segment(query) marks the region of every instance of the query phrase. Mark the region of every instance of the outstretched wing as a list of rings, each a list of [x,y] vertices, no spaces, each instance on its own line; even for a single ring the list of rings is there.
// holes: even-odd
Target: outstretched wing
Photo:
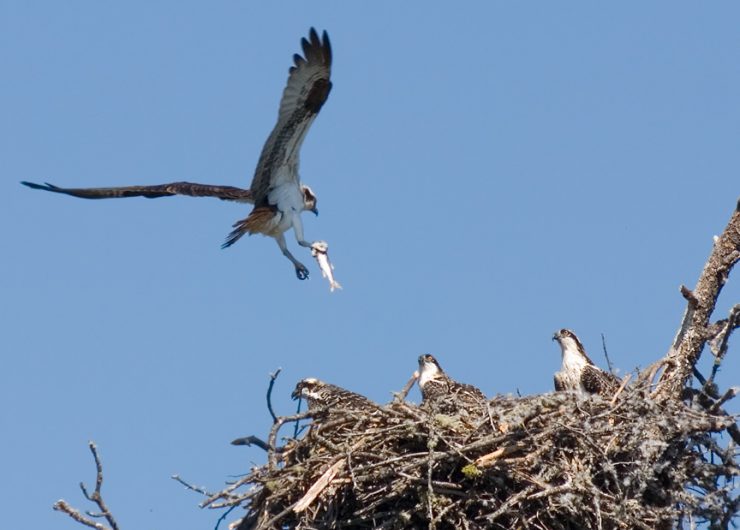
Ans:
[[[290,68],[288,80],[280,104],[277,123],[264,146],[250,187],[257,206],[267,205],[269,190],[281,184],[298,181],[299,152],[307,131],[326,100],[331,89],[330,74],[332,55],[330,41],[325,30],[320,39],[315,29],[311,28],[308,39],[302,38],[303,56],[294,54],[294,66]]]
[[[102,188],[63,188],[48,183],[40,184],[22,181],[23,185],[36,189],[65,194],[81,198],[92,199],[138,197],[154,198],[178,195],[197,197],[214,197],[225,200],[250,203],[254,203],[251,191],[235,187],[203,184],[184,182],[179,182],[157,185]]]

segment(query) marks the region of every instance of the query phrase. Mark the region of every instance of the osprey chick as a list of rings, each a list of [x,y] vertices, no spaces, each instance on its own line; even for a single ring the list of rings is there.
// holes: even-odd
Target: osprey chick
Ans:
[[[326,383],[314,378],[307,378],[298,382],[292,394],[293,400],[301,398],[307,400],[309,410],[312,411],[323,409],[336,409],[358,411],[373,411],[379,408],[377,404],[362,395],[355,393],[332,384]]]
[[[599,394],[603,396],[611,395],[618,389],[620,382],[615,376],[598,368],[586,354],[583,346],[574,332],[568,329],[562,329],[554,334],[553,339],[559,343],[562,355],[562,369],[554,375],[554,383],[556,391],[576,391],[591,394]]]
[[[446,409],[453,413],[459,409],[474,409],[486,405],[487,397],[475,386],[455,381],[444,372],[434,356],[429,354],[424,354],[418,357],[419,371],[418,383],[422,394],[422,405],[438,405],[444,403]]]

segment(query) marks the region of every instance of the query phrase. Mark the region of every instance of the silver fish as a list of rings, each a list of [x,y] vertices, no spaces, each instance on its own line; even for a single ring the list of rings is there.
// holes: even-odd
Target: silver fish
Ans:
[[[332,292],[336,289],[342,289],[342,286],[335,279],[333,273],[334,266],[331,263],[328,256],[328,243],[324,241],[317,241],[311,244],[311,255],[315,258],[322,273],[322,276],[328,279],[330,284],[330,291]]]

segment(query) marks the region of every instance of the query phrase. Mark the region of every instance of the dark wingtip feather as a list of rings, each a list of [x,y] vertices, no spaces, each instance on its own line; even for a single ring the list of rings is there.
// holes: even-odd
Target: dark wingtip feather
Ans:
[[[322,37],[320,38],[315,28],[311,27],[309,33],[308,39],[304,38],[301,39],[301,44],[306,61],[311,62],[319,62],[327,66],[331,66],[332,54],[330,41],[326,31],[322,31]]]
[[[323,44],[322,48],[324,55],[324,57],[326,64],[330,65],[332,61],[332,52],[331,43],[328,34],[325,29],[322,34],[322,38]]]
[[[33,189],[47,189],[47,187],[43,185],[31,182],[25,181],[21,181],[21,184]]]
[[[294,66],[291,67],[290,70],[291,73],[302,65],[305,64],[306,60],[300,55],[298,54],[294,54],[293,58],[294,62]]]
[[[43,184],[39,184],[31,182],[25,181],[21,181],[21,184],[33,189],[37,189],[46,191],[57,192],[64,192],[61,188],[47,182]]]
[[[317,44],[320,45],[320,41],[316,29],[312,26],[309,31],[309,41],[310,39],[312,45],[316,46]]]

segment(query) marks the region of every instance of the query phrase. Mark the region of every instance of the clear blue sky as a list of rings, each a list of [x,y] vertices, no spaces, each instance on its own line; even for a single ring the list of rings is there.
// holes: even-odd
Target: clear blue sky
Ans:
[[[561,357],[550,335],[561,326],[575,329],[598,364],[604,365],[600,334],[605,334],[611,359],[623,374],[666,353],[685,307],[677,287],[695,283],[716,234],[722,230],[740,194],[740,5],[731,2],[563,3],[476,2],[432,9],[428,2],[314,3],[188,2],[0,1],[0,185],[0,223],[4,257],[0,260],[1,454],[3,527],[76,528],[75,523],[50,509],[60,496],[81,507],[77,483],[95,478],[86,440],[98,442],[106,468],[106,496],[124,529],[211,528],[220,513],[197,510],[198,498],[169,479],[173,472],[214,490],[264,457],[261,451],[228,446],[236,436],[265,433],[270,423],[263,399],[270,371],[283,367],[273,398],[279,413],[295,410],[288,396],[297,379],[312,375],[385,401],[408,380],[420,352],[434,353],[452,376],[493,393],[549,391]],[[182,180],[248,186],[261,148],[274,123],[290,60],[310,26],[328,30],[334,47],[333,91],[304,144],[301,171],[319,197],[320,217],[304,216],[308,240],[327,239],[343,291],[332,294],[305,250],[290,244],[312,270],[312,279],[300,283],[272,240],[255,236],[223,251],[219,248],[233,222],[246,216],[248,207],[207,199],[176,198],[91,201],[28,190],[18,180],[46,181],[65,186],[109,186]],[[718,380],[723,387],[739,383],[740,359],[736,346]],[[740,299],[737,278],[731,279],[720,301],[718,317]]]

